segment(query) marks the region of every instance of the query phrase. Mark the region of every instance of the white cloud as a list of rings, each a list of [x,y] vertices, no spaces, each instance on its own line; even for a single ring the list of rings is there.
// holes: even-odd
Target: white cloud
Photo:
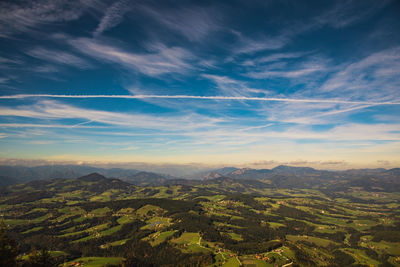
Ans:
[[[282,60],[286,60],[295,59],[302,57],[308,53],[302,52],[289,52],[287,53],[274,53],[267,56],[261,57],[257,57],[253,59],[246,59],[242,64],[242,65],[247,66],[253,66],[264,63],[281,62]]]
[[[156,116],[140,114],[121,113],[98,110],[80,108],[69,105],[47,100],[48,101],[42,101],[35,105],[31,106],[21,106],[17,108],[0,107],[0,116],[12,116],[33,118],[40,119],[58,119],[75,118],[84,119],[95,122],[110,125],[114,125],[126,127],[149,129],[154,129],[170,131],[180,131],[213,126],[222,121],[221,119],[216,119],[195,114],[187,114],[183,116]]]
[[[246,54],[253,53],[266,50],[275,50],[279,49],[283,47],[290,42],[291,39],[288,33],[284,33],[276,36],[266,36],[255,39],[243,36],[242,34],[238,35],[239,40],[234,46],[233,50],[235,54]]]
[[[97,27],[94,33],[95,36],[102,34],[103,32],[108,30],[118,25],[123,19],[124,15],[130,10],[129,1],[125,0],[121,0],[114,3],[108,8],[107,9],[105,13]]]
[[[214,8],[192,6],[173,8],[169,8],[159,9],[154,6],[147,6],[141,5],[139,9],[149,15],[160,23],[161,26],[165,26],[181,34],[191,41],[197,41],[201,40],[211,32],[218,30],[220,28],[218,19],[222,15]]]
[[[123,66],[126,68],[151,76],[156,76],[168,73],[183,73],[193,68],[189,61],[193,60],[194,56],[188,51],[179,47],[167,47],[160,43],[155,43],[148,47],[148,53],[136,53],[128,51],[122,48],[91,39],[85,38],[80,38],[69,41],[78,50],[99,60],[118,64]]]
[[[64,22],[76,20],[82,16],[85,11],[89,9],[96,10],[101,10],[103,6],[102,2],[98,0],[29,0],[23,1],[0,1],[0,37],[7,37],[15,33],[28,32],[45,25],[48,25],[55,22]]]
[[[400,47],[396,47],[374,53],[366,57],[359,61],[346,64],[341,70],[330,77],[320,88],[319,93],[337,96],[344,95],[351,99],[363,99],[368,100],[372,99],[382,101],[390,99],[398,99],[400,96],[399,92],[400,81],[398,78],[400,75]]]
[[[106,128],[103,126],[84,126],[78,125],[58,124],[42,124],[22,123],[0,123],[0,127],[5,128],[78,128],[96,129]],[[0,115],[1,117],[1,113]]]
[[[88,62],[81,58],[68,52],[58,50],[42,48],[43,47],[37,47],[28,51],[25,53],[38,59],[54,63],[66,65],[76,67],[82,69],[90,68],[92,66]],[[35,70],[37,71],[42,72],[53,72],[55,69],[48,66],[43,68],[43,67]]]
[[[121,150],[126,151],[136,150],[139,148],[135,146],[127,146],[129,147],[125,147],[121,148]]]
[[[322,56],[318,56],[314,55],[307,58],[303,60],[297,60],[289,64],[285,62],[285,60],[295,58],[305,54],[296,53],[294,54],[273,54],[265,58],[259,62],[273,62],[279,60],[281,61],[261,66],[257,66],[256,68],[249,66],[250,71],[244,75],[257,79],[272,78],[281,77],[291,79],[299,79],[297,78],[313,75],[314,79],[316,74],[320,74],[328,71],[332,71],[328,68],[328,60]],[[286,63],[282,65],[279,63]]]
[[[228,96],[247,96],[253,90],[247,86],[245,82],[233,79],[229,77],[212,74],[202,74],[201,76],[209,80],[210,80],[218,86],[218,88],[223,95]]]

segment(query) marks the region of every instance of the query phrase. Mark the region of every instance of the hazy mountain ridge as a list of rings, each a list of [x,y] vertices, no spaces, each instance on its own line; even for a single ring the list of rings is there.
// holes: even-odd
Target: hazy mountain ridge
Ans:
[[[281,165],[272,169],[258,169],[244,168],[240,169],[232,167],[228,167],[198,174],[197,179],[192,179],[195,177],[176,177],[169,175],[135,170],[121,169],[116,168],[110,169],[97,168],[88,166],[64,165],[57,165],[53,166],[27,167],[13,166],[0,166],[1,175],[0,178],[0,185],[6,186],[10,184],[28,182],[34,180],[66,179],[84,176],[91,173],[97,173],[97,179],[101,176],[112,178],[116,178],[134,185],[147,186],[175,185],[179,184],[192,186],[202,184],[218,183],[229,178],[236,183],[241,180],[244,184],[254,180],[262,182],[259,186],[266,186],[280,188],[310,188],[326,186],[329,188],[334,188],[343,190],[349,187],[360,186],[367,190],[375,189],[373,190],[394,191],[399,190],[400,186],[400,168],[388,169],[368,169],[337,171],[318,170],[307,167],[296,167]]]

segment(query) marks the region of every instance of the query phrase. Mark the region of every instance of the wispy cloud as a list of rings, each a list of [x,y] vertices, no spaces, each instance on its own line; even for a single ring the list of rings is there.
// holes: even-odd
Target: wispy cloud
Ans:
[[[253,66],[265,63],[281,62],[282,60],[295,59],[302,57],[307,54],[309,53],[301,52],[289,52],[285,53],[273,53],[269,55],[261,57],[257,57],[253,59],[246,59],[243,63],[242,61],[241,65],[248,66]]]
[[[131,70],[151,76],[156,76],[168,73],[183,73],[193,68],[189,62],[195,58],[189,51],[179,47],[168,47],[160,43],[155,43],[148,47],[148,53],[134,53],[120,47],[87,38],[81,38],[79,39],[71,40],[70,43],[77,49],[82,52],[99,60],[113,63],[121,65]]]
[[[121,150],[126,151],[136,150],[139,148],[135,146],[129,146],[127,147],[121,148]]]
[[[320,72],[325,70],[325,68],[321,66],[311,66],[304,68],[295,70],[285,71],[273,71],[253,72],[247,73],[246,75],[253,78],[260,79],[274,77],[295,78],[313,74],[316,72]]]
[[[55,22],[63,22],[76,20],[82,16],[87,9],[91,9],[95,10],[104,8],[102,2],[98,0],[71,0],[67,1],[63,0],[34,0],[30,1],[0,1],[0,37],[7,37],[11,34],[32,31],[41,26],[45,26]]]
[[[322,25],[328,25],[335,28],[342,28],[359,22],[362,20],[367,18],[381,9],[388,5],[393,0],[383,0],[378,2],[373,0],[358,1],[356,0],[348,0],[344,1],[337,1],[334,6],[327,11],[323,14],[315,18],[316,22]]]
[[[77,128],[96,129],[106,128],[103,126],[89,126],[83,125],[85,126],[79,125],[57,124],[42,124],[22,123],[0,123],[0,127],[7,128]],[[0,115],[1,117],[1,113]]]
[[[9,80],[9,78],[0,77],[0,84],[7,83]]]
[[[27,51],[26,54],[41,60],[50,62],[60,64],[76,67],[82,69],[90,68],[92,65],[85,60],[71,53],[63,51],[51,49],[41,48],[43,47],[38,47]],[[44,69],[42,68],[38,70],[41,72],[49,72],[49,70],[55,70],[47,68]]]
[[[250,92],[254,92],[254,89],[248,87],[245,82],[230,78],[230,77],[212,74],[203,74],[201,76],[211,81],[216,84],[220,92],[225,96],[248,96]]]
[[[290,35],[285,32],[280,35],[274,36],[264,36],[257,39],[250,38],[242,35],[243,34],[237,34],[239,41],[234,45],[233,50],[235,54],[242,54],[253,53],[266,50],[276,50],[281,48],[288,44],[291,39]]]
[[[155,5],[151,6],[147,5],[142,5],[138,9],[149,15],[163,26],[165,26],[172,30],[181,34],[191,41],[199,41],[206,37],[209,33],[220,29],[218,18],[221,18],[222,14],[215,7],[208,7],[190,6],[174,8],[168,8],[158,9]]]
[[[342,28],[353,25],[374,14],[392,2],[394,0],[388,0],[377,2],[373,0],[360,1],[352,0],[347,0],[345,1],[335,1],[333,5],[328,5],[327,9],[323,10],[321,14],[311,17],[307,17],[300,22],[296,20],[282,22],[286,25],[281,31],[275,34],[266,35],[265,33],[256,38],[249,37],[235,30],[231,31],[237,36],[238,41],[234,45],[232,49],[234,54],[249,54],[263,51],[280,49],[291,43],[293,39],[301,35],[312,32],[326,26],[337,28]]]
[[[110,29],[116,26],[123,20],[124,16],[130,9],[129,1],[127,0],[122,0],[114,3],[109,7],[107,9],[99,24],[94,32],[94,36],[97,36]]]
[[[21,106],[17,108],[5,107],[0,107],[0,116],[12,116],[33,118],[40,119],[54,119],[77,118],[104,124],[109,125],[114,125],[146,129],[157,129],[162,130],[169,129],[173,129],[173,131],[185,130],[210,126],[222,121],[222,119],[216,119],[205,116],[194,114],[189,114],[182,116],[156,116],[141,114],[122,113],[98,110],[85,109],[52,101],[42,101],[37,104],[32,106]]]
[[[349,63],[342,67],[342,69],[331,76],[320,88],[320,92],[332,95],[346,95],[354,99],[380,99],[378,100],[392,99],[400,97],[399,91],[400,81],[398,78],[400,74],[400,47],[396,47],[374,53],[358,61]]]

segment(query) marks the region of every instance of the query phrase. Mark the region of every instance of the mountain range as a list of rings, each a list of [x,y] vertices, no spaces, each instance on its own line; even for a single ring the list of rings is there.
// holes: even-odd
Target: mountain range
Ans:
[[[390,169],[354,169],[342,171],[334,171],[318,170],[307,167],[295,167],[283,165],[270,169],[258,169],[227,167],[197,174],[185,177],[175,177],[170,175],[141,171],[133,169],[123,169],[115,168],[111,169],[99,168],[89,166],[67,165],[55,165],[53,166],[25,167],[17,166],[0,166],[0,186],[5,186],[13,184],[22,183],[38,180],[63,179],[78,177],[91,177],[86,175],[92,173],[96,173],[102,177],[106,177],[119,180],[137,186],[161,186],[184,185],[189,186],[213,184],[229,187],[234,185],[237,188],[244,186],[254,187],[289,188],[327,188],[331,191],[343,190],[349,187],[353,187],[357,186],[369,191],[386,191],[391,192],[400,191],[400,168]]]

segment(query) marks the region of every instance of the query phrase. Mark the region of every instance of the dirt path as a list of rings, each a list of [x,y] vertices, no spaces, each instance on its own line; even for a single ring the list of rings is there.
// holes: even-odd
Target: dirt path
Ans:
[[[293,263],[293,261],[287,264],[281,266],[283,267],[287,267],[292,265]]]

